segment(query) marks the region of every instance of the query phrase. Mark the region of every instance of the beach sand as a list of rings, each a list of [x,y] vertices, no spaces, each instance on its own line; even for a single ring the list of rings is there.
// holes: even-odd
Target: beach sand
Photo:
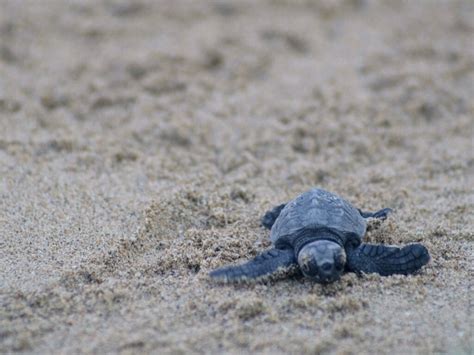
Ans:
[[[31,353],[227,353],[392,354],[469,353],[473,352],[474,178],[473,135],[474,109],[474,3],[470,1],[246,1],[232,2],[178,1],[0,1],[0,351]],[[269,246],[269,233],[258,224],[265,211],[315,186],[335,192],[365,211],[391,207],[395,212],[383,223],[371,221],[366,241],[387,244],[424,243],[433,260],[416,276],[344,275],[340,281],[325,287],[299,277],[256,285],[216,285],[206,275],[215,267],[247,260]]]

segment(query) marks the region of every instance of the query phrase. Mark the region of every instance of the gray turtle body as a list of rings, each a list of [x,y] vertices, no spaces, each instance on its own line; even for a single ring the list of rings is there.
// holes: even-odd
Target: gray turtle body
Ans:
[[[338,234],[343,240],[344,244],[349,241],[355,245],[359,245],[366,231],[367,224],[366,219],[362,217],[359,211],[348,202],[337,195],[321,189],[314,188],[300,195],[296,198],[288,203],[281,211],[271,229],[270,237],[273,244],[277,246],[286,244],[295,245],[295,238],[304,230],[311,229],[315,230],[322,229],[328,229]],[[315,234],[314,238],[318,238]]]
[[[416,272],[431,259],[427,250],[422,244],[411,244],[401,247],[367,244],[363,243],[363,238],[366,232],[367,218],[386,219],[391,210],[386,208],[373,213],[360,211],[350,203],[337,195],[322,189],[314,188],[300,195],[288,203],[277,206],[265,214],[262,219],[262,225],[271,230],[270,235],[273,248],[262,253],[245,264],[220,268],[210,273],[211,278],[221,281],[245,281],[286,276],[298,270],[305,276],[317,282],[328,283],[338,280],[344,271],[352,271],[358,273],[377,273],[383,276],[398,274],[411,274]]]

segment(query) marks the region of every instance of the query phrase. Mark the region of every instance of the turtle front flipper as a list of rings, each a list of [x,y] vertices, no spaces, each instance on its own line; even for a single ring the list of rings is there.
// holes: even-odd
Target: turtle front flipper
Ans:
[[[209,276],[216,281],[227,282],[241,282],[266,279],[269,278],[279,278],[290,275],[292,273],[297,269],[297,262],[292,249],[270,249],[257,256],[253,259],[241,265],[223,267],[210,272]]]
[[[277,218],[279,217],[280,213],[286,205],[287,204],[281,204],[266,212],[261,221],[262,226],[263,226],[268,229],[271,229]]]
[[[359,209],[358,210],[360,214],[363,218],[375,218],[383,220],[385,220],[392,211],[392,209],[388,208],[384,208],[380,210],[375,212],[365,212]]]
[[[387,276],[395,274],[401,274],[406,275],[414,273],[429,262],[430,258],[428,250],[422,244],[412,244],[402,247],[398,247],[381,245],[361,244],[359,247],[347,252],[347,266],[352,272],[377,273],[383,276]]]

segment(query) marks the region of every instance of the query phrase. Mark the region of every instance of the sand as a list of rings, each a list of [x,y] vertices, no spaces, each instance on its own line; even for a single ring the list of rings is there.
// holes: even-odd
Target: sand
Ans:
[[[470,1],[250,1],[228,2],[182,1],[0,1],[0,351],[30,353],[233,353],[390,354],[473,353],[474,181],[473,133],[474,117],[474,3]],[[322,286],[299,277],[256,285],[215,285],[206,276],[215,267],[243,261],[270,246],[268,232],[258,225],[263,212],[316,185],[340,194],[360,208],[371,211],[390,206],[396,212],[384,223],[371,222],[367,241],[394,245],[420,241],[428,247],[433,259],[419,275],[386,277],[348,274],[332,285]]]

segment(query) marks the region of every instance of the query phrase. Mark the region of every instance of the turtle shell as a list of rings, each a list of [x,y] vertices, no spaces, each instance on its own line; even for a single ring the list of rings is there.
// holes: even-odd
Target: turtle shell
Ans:
[[[314,188],[298,196],[298,197],[286,204],[272,227],[270,236],[273,244],[277,247],[285,245],[290,245],[295,247],[296,240],[303,232],[310,230],[318,230],[325,231],[332,233],[338,237],[338,242],[343,245],[350,241],[354,245],[359,245],[366,231],[366,222],[357,209],[348,202],[340,197],[332,193],[322,189]],[[318,233],[310,233],[310,239],[318,240]]]

